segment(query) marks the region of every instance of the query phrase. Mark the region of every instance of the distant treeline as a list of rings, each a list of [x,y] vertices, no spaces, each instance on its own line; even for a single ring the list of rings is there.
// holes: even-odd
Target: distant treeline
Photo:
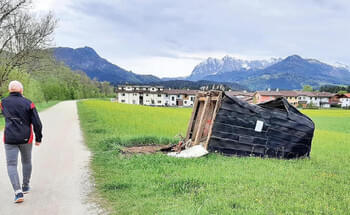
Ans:
[[[24,86],[24,96],[36,102],[42,102],[52,100],[67,100],[89,98],[106,97],[110,97],[114,96],[114,87],[107,82],[99,82],[96,80],[91,80],[85,73],[78,71],[73,71],[69,68],[61,63],[57,62],[48,51],[41,51],[41,52],[36,60],[26,64],[20,68],[16,68],[11,71],[8,76],[8,80],[0,87],[0,93],[1,97],[7,96],[8,92],[7,88],[8,84],[11,80],[19,80]]]
[[[321,92],[340,93],[350,93],[350,86],[345,86],[329,85],[323,85],[325,86],[321,86],[320,89]]]

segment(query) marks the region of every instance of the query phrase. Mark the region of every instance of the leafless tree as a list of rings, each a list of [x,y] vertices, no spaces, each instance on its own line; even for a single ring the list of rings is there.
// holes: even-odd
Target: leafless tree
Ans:
[[[19,68],[24,65],[34,61],[41,55],[36,55],[39,51],[49,46],[52,40],[52,36],[57,22],[51,12],[46,15],[38,18],[30,12],[31,0],[0,0],[0,87],[6,82],[9,74],[14,68]]]

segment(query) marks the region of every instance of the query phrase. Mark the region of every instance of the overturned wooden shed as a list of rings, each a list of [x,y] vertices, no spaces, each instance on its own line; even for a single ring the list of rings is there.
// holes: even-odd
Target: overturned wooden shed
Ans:
[[[228,155],[251,156],[286,158],[308,157],[310,153],[312,140],[314,131],[314,124],[312,120],[300,112],[283,98],[279,98],[271,101],[256,105],[250,104],[233,96],[230,96],[220,91],[198,92],[195,102],[186,137],[186,142],[190,141],[192,145],[202,144],[209,151],[222,153]]]

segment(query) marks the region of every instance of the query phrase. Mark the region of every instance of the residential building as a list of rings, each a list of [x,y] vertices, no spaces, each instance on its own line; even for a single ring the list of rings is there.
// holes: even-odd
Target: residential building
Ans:
[[[327,92],[314,92],[292,91],[257,91],[254,95],[254,103],[260,103],[272,100],[277,98],[284,97],[288,102],[296,107],[305,107],[309,105],[317,107],[326,108],[330,108],[330,99],[335,95]]]
[[[335,107],[350,108],[350,93],[346,93],[348,94],[338,94],[334,95],[331,99],[331,105]]]
[[[169,107],[170,106],[180,106],[189,107],[193,106],[197,92],[200,92],[197,90],[186,90],[172,89],[168,89],[164,91],[166,96],[166,101]]]
[[[156,106],[168,106],[191,107],[193,106],[198,90],[165,89],[163,86],[137,85],[122,85],[117,87],[117,95],[118,93],[117,101],[120,103]],[[321,108],[330,108],[331,105],[346,108],[350,107],[350,94],[334,94],[326,92],[314,92],[292,91],[258,91],[254,93],[243,91],[230,91],[224,92],[229,96],[234,96],[247,102],[256,104],[269,101],[278,98],[283,97],[291,104],[296,107],[302,107],[313,106]]]
[[[331,99],[334,95],[334,94],[326,92],[305,92],[299,91],[298,94],[298,102],[301,106],[305,107],[308,105],[310,105],[323,108],[330,108],[331,104]]]
[[[123,103],[131,104],[146,105],[164,105],[163,102],[164,100],[162,99],[163,95],[164,88],[161,86],[136,85],[135,85],[120,85],[122,86],[118,86],[117,90],[118,98],[118,102]]]
[[[340,98],[341,103],[341,107],[344,108],[350,108],[350,93],[344,94],[344,97],[342,98]]]
[[[296,91],[258,91],[254,94],[253,99],[254,103],[260,103],[265,102],[278,98],[283,97],[291,104],[295,106],[299,105],[298,104],[298,92]]]
[[[118,97],[117,101],[120,103],[156,106],[178,106],[189,107],[193,106],[196,95],[198,91],[194,90],[186,90],[166,89],[162,86],[136,85],[120,85],[117,89],[117,93]]]

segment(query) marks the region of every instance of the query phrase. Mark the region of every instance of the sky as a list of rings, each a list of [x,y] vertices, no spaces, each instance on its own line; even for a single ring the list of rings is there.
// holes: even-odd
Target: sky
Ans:
[[[337,62],[350,65],[350,0],[344,0],[174,0],[33,0],[33,11],[39,14],[52,11],[58,20],[58,26],[54,36],[53,46],[71,47],[75,48],[89,46],[96,50],[100,56],[125,69],[140,74],[151,74],[161,77],[169,77],[188,76],[197,64],[209,57],[221,58],[228,55],[244,59],[264,59],[272,57],[285,57],[290,55],[297,54],[305,58],[314,58],[332,64]]]

